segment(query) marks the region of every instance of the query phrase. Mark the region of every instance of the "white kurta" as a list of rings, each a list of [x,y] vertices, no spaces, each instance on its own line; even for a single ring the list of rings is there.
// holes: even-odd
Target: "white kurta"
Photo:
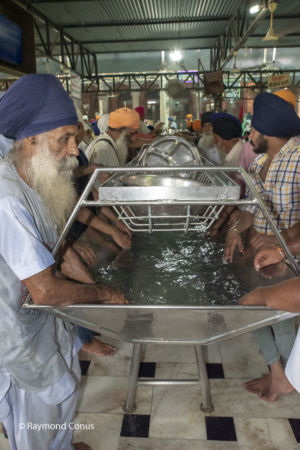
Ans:
[[[232,148],[228,154],[226,156],[224,161],[224,165],[229,166],[239,166],[239,161],[240,155],[242,151],[244,144],[242,140],[239,140]]]
[[[285,370],[286,375],[289,381],[295,389],[299,392],[300,392],[300,329],[299,327],[298,333],[296,337],[294,345],[289,357]]]
[[[77,352],[81,345],[80,341],[75,339],[74,327],[60,319],[41,312],[21,308],[27,290],[22,281],[39,273],[53,264],[54,260],[50,252],[57,240],[57,234],[38,194],[23,181],[12,166],[6,162],[0,162],[0,346],[0,422],[4,422],[12,450],[47,450],[51,449],[72,450],[72,431],[68,426],[75,412],[80,374]],[[43,425],[44,429],[37,431],[34,426]],[[60,428],[50,429],[52,423]],[[66,422],[66,429],[59,427]]]

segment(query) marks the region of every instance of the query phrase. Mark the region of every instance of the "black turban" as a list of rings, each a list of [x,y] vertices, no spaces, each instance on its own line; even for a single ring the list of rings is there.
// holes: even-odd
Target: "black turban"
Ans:
[[[271,93],[264,92],[257,95],[254,101],[254,106],[252,122],[252,126],[259,132],[264,135],[273,137],[284,138],[290,138],[300,134],[300,121],[292,105],[278,96]]]
[[[202,124],[207,123],[211,123],[211,118],[214,113],[215,112],[211,112],[207,111],[208,112],[203,113],[201,117],[201,120]]]
[[[212,116],[213,133],[222,138],[226,140],[230,140],[234,138],[240,138],[242,134],[242,129],[240,121],[234,116],[230,114],[226,113],[219,113]]]

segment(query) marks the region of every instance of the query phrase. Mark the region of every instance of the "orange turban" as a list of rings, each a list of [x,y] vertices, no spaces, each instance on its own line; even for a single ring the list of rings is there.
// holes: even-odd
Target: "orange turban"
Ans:
[[[110,113],[109,120],[108,124],[110,128],[118,129],[119,128],[123,128],[138,129],[140,126],[140,118],[139,114],[135,111],[131,109],[127,108],[120,108]]]
[[[193,131],[199,131],[201,128],[201,121],[199,120],[194,120],[193,124],[192,122],[192,127]]]
[[[278,96],[287,102],[292,104],[295,110],[296,108],[296,98],[293,92],[289,89],[281,89],[283,90],[275,91],[274,94]]]
[[[192,114],[188,113],[190,114],[186,114],[186,118],[189,119],[191,119],[193,117]]]

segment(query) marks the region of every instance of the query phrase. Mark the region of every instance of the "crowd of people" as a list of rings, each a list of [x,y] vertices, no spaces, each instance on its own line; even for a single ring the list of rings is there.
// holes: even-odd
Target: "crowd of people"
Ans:
[[[4,425],[12,450],[74,449],[83,450],[90,448],[82,443],[72,444],[72,430],[68,428],[42,429],[37,433],[31,429],[18,427],[20,423],[70,423],[75,413],[80,381],[78,354],[80,348],[98,356],[112,355],[117,349],[104,343],[91,331],[42,312],[22,308],[22,303],[29,292],[33,302],[39,305],[64,306],[79,304],[127,304],[128,300],[120,290],[106,284],[96,282],[90,268],[97,264],[97,251],[88,244],[92,241],[100,251],[115,255],[131,247],[131,232],[109,207],[82,207],[55,262],[51,252],[64,226],[92,173],[99,167],[107,167],[107,173],[100,173],[89,197],[97,201],[99,187],[109,176],[109,167],[124,166],[144,142],[151,142],[161,134],[164,125],[161,121],[151,128],[145,126],[143,108],[121,108],[101,116],[97,124],[100,133],[92,139],[89,127],[58,80],[53,75],[26,75],[17,80],[0,99],[0,207],[1,213],[0,236],[0,312],[0,420]],[[248,143],[242,139],[243,129],[239,119],[225,112],[205,112],[198,120],[188,116],[185,136],[197,145],[200,155],[215,165],[242,167],[249,172],[256,189],[268,208],[272,218],[295,258],[300,252],[300,144],[296,137],[300,134],[300,120],[295,111],[296,102],[292,92],[286,90],[275,93],[261,93],[255,98],[251,130]],[[291,319],[255,331],[255,336],[271,372],[245,383],[245,389],[272,403],[281,396],[300,389],[300,334],[296,335],[295,320]],[[235,252],[244,252],[244,234],[248,232],[250,243],[256,253],[254,263],[256,270],[283,260],[285,256],[260,210],[255,207],[235,208],[231,206],[223,209],[208,233],[210,237],[216,236],[224,225],[228,228],[224,253],[225,261],[232,263]],[[243,305],[264,305],[292,312],[300,312],[299,277],[275,286],[256,289],[239,301]],[[241,197],[251,198],[241,177],[235,176],[241,188]],[[169,127],[175,129],[174,120],[169,120]]]

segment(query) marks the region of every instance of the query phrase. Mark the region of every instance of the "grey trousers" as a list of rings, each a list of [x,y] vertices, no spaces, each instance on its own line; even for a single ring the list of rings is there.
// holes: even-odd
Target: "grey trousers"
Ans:
[[[284,368],[285,367],[294,344],[296,335],[295,324],[295,319],[294,318],[276,323],[271,326],[264,327],[253,331],[256,340],[262,352],[264,358],[267,364],[270,365],[280,360]]]

